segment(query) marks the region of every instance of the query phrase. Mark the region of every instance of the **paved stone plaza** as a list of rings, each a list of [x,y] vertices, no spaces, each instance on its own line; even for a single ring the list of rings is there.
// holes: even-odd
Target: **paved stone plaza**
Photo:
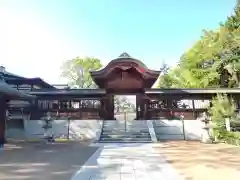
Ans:
[[[88,143],[74,142],[67,142],[65,143],[48,144],[38,143],[17,143],[7,144],[4,149],[5,150],[0,152],[0,180],[70,180],[74,174],[91,156],[99,148],[95,147],[91,147]]]
[[[156,146],[155,151],[164,156],[171,165],[187,180],[239,180],[240,174],[240,147],[235,146],[226,144],[206,144],[196,141],[169,141],[167,142],[161,142],[161,146]]]
[[[137,144],[139,143],[126,144],[99,144],[100,148],[94,154],[72,179],[73,180],[183,180],[170,165],[165,161],[163,157],[158,154],[154,151],[154,144],[151,143],[147,144]]]

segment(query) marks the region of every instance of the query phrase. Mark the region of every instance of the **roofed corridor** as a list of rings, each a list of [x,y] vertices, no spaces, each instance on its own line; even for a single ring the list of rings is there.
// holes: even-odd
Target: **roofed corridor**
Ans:
[[[111,137],[121,136],[118,140],[125,140],[129,138],[133,143],[133,138],[128,135],[134,135],[138,140],[141,133],[141,141],[134,143],[119,144],[113,139],[113,144],[97,144],[100,148],[75,175],[72,180],[163,180],[177,180],[182,179],[169,164],[164,159],[161,153],[153,151],[155,144],[151,143],[145,144],[138,144],[143,142],[143,134],[146,142],[153,142],[154,132],[156,136],[154,142],[166,139],[184,139],[189,140],[198,133],[200,128],[199,124],[196,120],[203,112],[207,111],[207,107],[214,96],[219,93],[225,93],[232,96],[238,102],[240,92],[239,88],[235,88],[179,89],[172,88],[168,89],[160,88],[151,88],[160,75],[159,71],[149,69],[140,61],[133,58],[126,54],[124,54],[109,63],[105,68],[89,72],[98,89],[73,89],[67,88],[61,89],[48,84],[39,78],[30,78],[18,77],[4,72],[0,73],[2,79],[0,91],[3,98],[0,101],[1,108],[0,117],[0,138],[4,145],[4,140],[10,137],[18,137],[21,133],[24,139],[28,139],[36,137],[41,140],[44,135],[43,120],[52,120],[52,126],[50,129],[56,134],[63,135],[71,139],[72,135],[77,135],[78,140],[85,140],[97,142],[105,142]],[[132,95],[136,97],[136,105],[134,113],[134,119],[131,124],[138,124],[145,120],[154,122],[133,129],[140,132],[126,131],[126,123],[120,127],[112,124],[117,123],[114,100],[114,95]],[[75,166],[68,165],[68,179],[77,170],[73,168],[79,169],[85,162],[80,159],[80,154],[85,157],[81,159],[88,159],[84,154],[90,152],[88,149],[75,151],[75,153],[68,153],[65,157],[59,155],[60,148],[55,151],[56,159],[48,153],[48,157],[54,162],[59,161],[59,165],[64,165],[69,159],[69,163]],[[20,114],[21,118],[20,131],[11,131],[9,124],[10,120],[15,123]],[[36,157],[20,158],[23,162],[40,156],[47,157],[42,150],[35,147]],[[53,171],[50,168],[45,171],[46,180],[51,179]],[[34,177],[25,179],[37,179],[42,178],[40,173]],[[59,175],[59,171],[54,175],[64,178],[63,175]],[[238,103],[235,109],[239,110],[240,105]],[[73,159],[81,163],[76,163],[72,164]],[[72,154],[77,156],[70,160]],[[119,131],[112,131],[109,125],[114,129]],[[13,100],[23,100],[17,103]],[[64,148],[63,153],[69,151]],[[199,106],[196,104],[202,104],[205,106]],[[33,156],[35,153],[28,153]],[[30,162],[26,166],[31,166]],[[4,156],[7,159],[11,157]],[[122,134],[121,130],[125,129]],[[124,118],[125,122],[128,118]],[[13,168],[9,171],[14,171]],[[5,136],[9,134],[12,136]]]

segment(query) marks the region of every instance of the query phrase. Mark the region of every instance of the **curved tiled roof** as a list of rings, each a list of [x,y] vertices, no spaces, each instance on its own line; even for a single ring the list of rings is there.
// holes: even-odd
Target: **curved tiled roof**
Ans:
[[[117,62],[121,61],[122,62],[131,62],[135,63],[139,65],[145,69],[146,69],[150,70],[143,62],[130,56],[128,53],[125,52],[123,53],[117,58],[112,60],[105,66],[104,66],[101,68],[97,70],[91,71],[89,72],[93,74],[98,73],[104,70],[105,68],[114,63]],[[160,75],[160,71],[152,70],[151,71],[155,73],[159,73]]]
[[[15,89],[11,87],[2,79],[0,79],[0,94],[8,96],[11,99],[31,99],[36,97],[29,94],[25,93],[24,93]]]
[[[0,72],[0,77],[8,84],[19,84],[19,85],[28,83],[32,83],[38,85],[39,85],[43,88],[57,89],[55,87],[49,84],[40,78],[27,78],[13,74],[5,71],[6,72]]]

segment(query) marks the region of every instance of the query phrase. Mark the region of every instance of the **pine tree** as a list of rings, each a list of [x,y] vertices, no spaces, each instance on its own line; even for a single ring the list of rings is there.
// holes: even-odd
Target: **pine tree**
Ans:
[[[204,31],[203,35],[199,41],[190,49],[184,53],[179,62],[178,67],[170,71],[166,74],[160,80],[160,86],[165,87],[186,87],[192,88],[223,87],[240,87],[240,0],[238,0],[232,16],[228,17],[226,21],[220,25],[218,30],[212,31]]]
[[[230,86],[234,87],[240,87],[240,0],[238,0],[237,4],[234,11],[234,14],[228,18],[224,26],[227,30],[228,34],[228,41],[224,44],[228,44],[227,45],[222,54],[221,59],[221,66],[228,72],[229,76],[229,80]]]
[[[226,21],[224,26],[228,29],[229,32],[233,32],[238,31],[240,30],[240,0],[239,1],[239,2],[236,6],[234,10],[234,12],[232,16],[228,17],[227,21]]]

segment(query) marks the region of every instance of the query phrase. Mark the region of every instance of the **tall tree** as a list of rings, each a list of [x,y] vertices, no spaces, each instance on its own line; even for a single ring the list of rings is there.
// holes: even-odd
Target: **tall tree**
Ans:
[[[91,76],[89,72],[91,71],[100,69],[102,66],[102,64],[100,60],[96,58],[87,57],[83,58],[77,57],[76,58],[69,60],[63,63],[62,68],[62,77],[66,78],[68,80],[68,84],[72,87],[77,88],[97,88],[97,86],[92,79]]]
[[[228,18],[224,25],[228,33],[228,42],[226,47],[223,52],[223,53],[220,54],[221,58],[221,65],[220,67],[228,73],[229,81],[230,85],[233,86],[240,87],[240,5],[239,2],[236,6],[235,10],[233,15]]]
[[[170,67],[165,63],[164,62],[161,68],[160,67],[161,75],[159,78],[159,83],[158,87],[163,88],[169,88],[171,87],[173,83],[170,74],[169,76]]]
[[[164,75],[162,83],[166,86],[177,87],[201,88],[214,87],[240,87],[240,6],[237,4],[234,14],[228,18],[225,22],[220,25],[218,30],[212,31],[204,31],[204,32],[201,38],[191,49],[184,53],[179,62],[178,66]]]

